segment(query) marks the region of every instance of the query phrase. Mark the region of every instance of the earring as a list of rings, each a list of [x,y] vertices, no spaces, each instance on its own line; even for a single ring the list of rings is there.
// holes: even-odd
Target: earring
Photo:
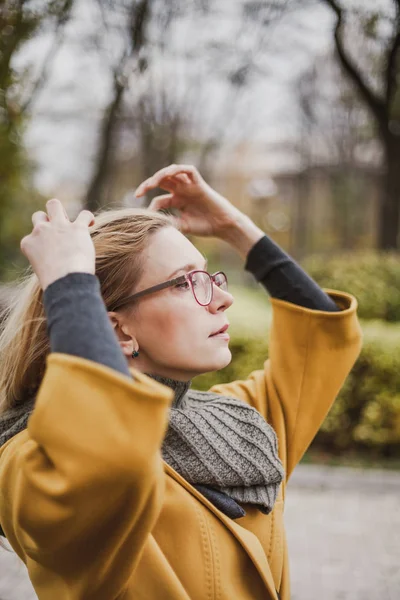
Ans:
[[[139,351],[134,350],[132,354],[132,358],[135,358],[139,356]]]

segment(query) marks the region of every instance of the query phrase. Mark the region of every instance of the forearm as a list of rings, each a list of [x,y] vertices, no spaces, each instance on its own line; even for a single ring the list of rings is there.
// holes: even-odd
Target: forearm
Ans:
[[[68,354],[87,359],[102,364],[130,377],[128,364],[120,348],[115,334],[110,323],[105,306],[100,293],[100,286],[97,277],[88,273],[71,273],[49,285],[44,293],[44,303],[47,319],[51,350],[53,352]]]
[[[261,283],[272,297],[290,302],[310,309],[334,312],[340,310],[334,302],[302,268],[270,238],[245,215],[241,214],[221,238],[228,243],[246,260],[245,269],[253,274],[256,279]]]
[[[245,261],[251,249],[265,234],[248,216],[238,211],[237,215],[232,220],[231,225],[225,229],[222,235],[219,236],[221,240],[227,242]]]
[[[173,392],[139,372],[133,380],[99,364],[63,354],[51,354],[47,361],[47,368],[28,426],[28,437],[18,449],[2,456],[1,483],[7,482],[7,499],[0,507],[0,519],[10,540],[16,538],[22,549],[46,568],[55,569],[61,579],[65,576],[70,583],[78,583],[85,566],[89,565],[95,581],[88,581],[89,586],[106,585],[113,573],[119,573],[119,577],[130,577],[162,506],[164,478],[160,449],[165,434]],[[107,588],[110,595],[82,591],[73,598],[115,598],[120,594]],[[110,557],[113,568],[104,570],[104,555]],[[97,551],[100,537],[102,541],[102,552]]]
[[[247,257],[245,269],[253,274],[256,279],[261,283],[272,297],[292,303],[305,308],[322,311],[335,312],[340,310],[335,303],[301,267],[272,240],[265,235],[251,249]]]

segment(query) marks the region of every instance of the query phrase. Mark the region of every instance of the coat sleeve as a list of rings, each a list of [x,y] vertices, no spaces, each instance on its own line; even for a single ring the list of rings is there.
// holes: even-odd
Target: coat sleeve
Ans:
[[[163,503],[164,475],[160,449],[167,425],[169,408],[173,395],[172,390],[133,369],[133,380],[97,363],[63,354],[51,354],[33,413],[28,422],[28,429],[6,444],[0,456],[0,519],[10,543],[27,565],[37,564],[57,577],[58,589],[73,590],[71,597],[97,600],[115,598],[124,589],[137,564],[146,541],[158,517]],[[33,584],[37,570],[33,567],[30,574]],[[70,597],[67,591],[60,597]]]
[[[288,478],[315,436],[358,356],[361,348],[361,329],[356,315],[357,301],[352,295],[330,290],[325,290],[341,309],[339,312],[328,312],[309,309],[284,301],[271,298],[273,315],[270,333],[269,359],[265,361],[263,369],[253,371],[246,380],[214,386],[209,390],[239,398],[255,407],[275,429],[278,437],[280,455]]]

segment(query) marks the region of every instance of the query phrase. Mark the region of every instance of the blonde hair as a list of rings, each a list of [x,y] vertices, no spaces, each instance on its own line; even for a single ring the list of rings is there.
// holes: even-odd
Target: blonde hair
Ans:
[[[42,298],[43,294],[36,275],[30,274],[18,285],[16,300],[6,312],[0,336],[0,414],[14,406],[23,404],[35,395],[39,387],[45,371],[46,359],[50,349]],[[127,296],[131,294],[143,272],[143,253],[150,241],[152,234],[163,227],[170,226],[179,229],[173,216],[141,208],[104,211],[96,215],[95,224],[89,229],[96,250],[96,274],[99,279],[103,299],[107,307],[114,305]]]

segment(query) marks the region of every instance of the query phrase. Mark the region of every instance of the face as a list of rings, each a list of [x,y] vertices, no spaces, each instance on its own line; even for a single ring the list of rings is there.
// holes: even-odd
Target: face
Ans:
[[[234,303],[232,295],[213,284],[213,298],[209,306],[202,306],[197,303],[189,286],[169,287],[144,296],[138,299],[133,310],[127,310],[110,315],[120,341],[121,346],[131,365],[141,371],[184,381],[206,372],[222,369],[230,363],[232,357],[229,348],[229,340],[219,336],[209,337],[229,322],[225,311]],[[167,281],[194,269],[207,270],[204,257],[186,237],[173,227],[164,227],[154,234],[145,255],[144,272],[133,293]],[[132,360],[131,356],[134,349],[139,349],[139,357]],[[182,270],[187,263],[193,266]]]

